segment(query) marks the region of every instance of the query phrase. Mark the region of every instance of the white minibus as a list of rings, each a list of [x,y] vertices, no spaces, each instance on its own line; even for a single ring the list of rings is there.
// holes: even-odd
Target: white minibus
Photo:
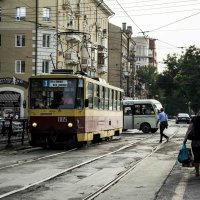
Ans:
[[[129,99],[127,100],[123,100],[123,128],[124,130],[131,129],[135,129],[142,130],[143,133],[147,133],[151,132],[153,133],[157,131],[158,129],[157,122],[158,118],[158,114],[161,108],[162,108],[162,104],[158,101],[154,99],[141,99],[135,100]]]

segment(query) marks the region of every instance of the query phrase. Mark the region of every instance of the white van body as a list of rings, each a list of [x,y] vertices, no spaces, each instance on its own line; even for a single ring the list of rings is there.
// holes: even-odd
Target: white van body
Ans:
[[[124,130],[131,129],[136,129],[141,130],[145,133],[149,133],[150,132],[155,133],[158,129],[157,122],[158,118],[158,114],[161,108],[162,108],[162,104],[158,101],[154,99],[141,99],[137,100],[130,99],[126,100],[123,100],[123,128]]]

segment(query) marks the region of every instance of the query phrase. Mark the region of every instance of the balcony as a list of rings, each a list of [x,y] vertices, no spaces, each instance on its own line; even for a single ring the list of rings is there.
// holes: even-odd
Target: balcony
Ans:
[[[91,61],[91,67],[96,68],[97,68],[97,61],[93,59]]]
[[[82,58],[82,64],[81,62],[82,67],[88,67],[89,66],[90,68],[91,64],[91,59],[89,58]]]
[[[126,68],[123,68],[122,71],[123,75],[126,77],[130,76],[131,74],[130,70]]]
[[[62,6],[63,10],[70,9],[71,7],[70,2],[68,0],[64,0]]]
[[[108,71],[107,67],[103,66],[102,66],[98,68],[98,73],[99,73],[103,74],[108,72]]]
[[[68,33],[70,34],[67,34],[66,40],[68,41],[73,40],[77,42],[81,42],[82,38],[77,32],[77,34],[73,33]]]
[[[80,10],[76,10],[78,11],[74,11],[76,12],[74,13],[76,17],[81,17],[83,15],[81,11]]]
[[[77,53],[75,52],[68,52],[70,53],[65,53],[65,63],[70,64],[78,64],[79,63],[79,59]]]

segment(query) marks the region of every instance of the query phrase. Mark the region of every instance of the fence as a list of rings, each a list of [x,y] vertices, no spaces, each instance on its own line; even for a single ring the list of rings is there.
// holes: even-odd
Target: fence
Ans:
[[[12,143],[19,142],[21,142],[22,146],[24,144],[24,140],[27,139],[28,135],[28,120],[26,119],[0,119],[0,143],[3,144],[7,143],[8,145]]]

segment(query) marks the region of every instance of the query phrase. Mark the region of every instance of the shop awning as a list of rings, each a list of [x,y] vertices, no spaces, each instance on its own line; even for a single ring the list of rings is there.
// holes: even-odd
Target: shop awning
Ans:
[[[19,100],[20,94],[15,94],[9,93],[11,94],[7,93],[6,94],[2,93],[2,95],[0,92],[0,102],[18,102]]]

